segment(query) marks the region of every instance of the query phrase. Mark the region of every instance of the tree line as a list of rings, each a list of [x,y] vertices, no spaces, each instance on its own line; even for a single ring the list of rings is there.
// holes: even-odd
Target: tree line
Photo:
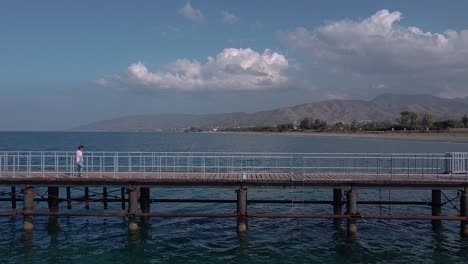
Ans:
[[[421,115],[415,112],[405,111],[400,113],[399,119],[394,121],[354,121],[350,123],[338,122],[331,123],[324,120],[307,117],[301,120],[299,124],[288,123],[280,124],[273,126],[261,126],[238,128],[226,128],[220,130],[266,132],[306,131],[309,130],[323,132],[346,132],[369,131],[391,131],[414,130],[424,131],[425,130],[445,130],[451,128],[468,128],[468,117],[466,114],[458,120],[450,119],[435,121],[430,113],[425,113]]]
[[[468,117],[466,114],[458,120],[453,119],[449,119],[437,121],[433,121],[433,118],[431,114],[426,112],[422,116],[415,112],[405,111],[400,113],[400,117],[396,122],[386,121],[380,121],[360,122],[354,121],[350,123],[345,123],[341,122],[331,123],[318,119],[313,120],[310,118],[305,118],[300,122],[299,129],[306,130],[310,130],[310,129],[322,131],[328,130],[335,131],[355,131],[359,130],[370,131],[404,130],[445,130],[451,128],[468,128]]]

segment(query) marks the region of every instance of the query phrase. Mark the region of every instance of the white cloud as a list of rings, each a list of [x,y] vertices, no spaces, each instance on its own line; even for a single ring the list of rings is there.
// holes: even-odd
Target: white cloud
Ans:
[[[238,17],[232,13],[231,13],[227,11],[223,11],[221,12],[222,18],[223,23],[228,24],[234,24],[238,21]]]
[[[380,94],[384,90],[390,92],[430,93],[442,96],[460,96],[468,96],[468,29],[458,32],[450,30],[443,33],[437,33],[425,32],[417,27],[403,27],[397,23],[403,18],[400,12],[390,12],[382,9],[370,17],[360,21],[345,20],[328,23],[312,31],[305,28],[298,28],[293,31],[281,33],[280,37],[284,44],[305,60],[306,64],[314,66],[315,69],[325,67],[332,75],[345,79],[348,89],[354,83],[354,90],[347,89],[348,95],[359,91],[360,87],[366,86],[370,89],[378,89]]]
[[[200,23],[204,22],[205,18],[201,10],[200,9],[196,9],[192,7],[190,2],[187,2],[184,7],[183,7],[178,10],[178,14],[183,17],[193,22]]]
[[[283,74],[288,68],[288,60],[282,55],[267,49],[261,54],[249,49],[243,49],[227,48],[213,57],[208,57],[207,63],[202,63],[196,60],[180,59],[172,63],[163,66],[160,70],[152,72],[141,62],[131,64],[123,75],[100,79],[94,82],[102,86],[113,87],[125,87],[142,88],[153,91],[168,90],[191,91],[235,91],[262,90],[279,88],[283,87],[288,82],[288,78]]]

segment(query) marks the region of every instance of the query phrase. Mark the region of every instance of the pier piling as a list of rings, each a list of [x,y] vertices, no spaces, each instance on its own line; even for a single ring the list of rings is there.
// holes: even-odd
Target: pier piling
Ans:
[[[347,191],[346,196],[347,194],[347,209],[346,214],[354,216],[356,216],[357,212],[357,192],[351,189],[352,190]],[[348,234],[353,235],[357,234],[357,229],[356,218],[348,218],[347,221],[347,230]]]
[[[142,187],[141,189],[140,187],[140,208],[143,213],[149,213],[150,211],[150,201],[151,203],[150,196],[150,188],[146,187]]]
[[[48,201],[48,205],[49,211],[53,213],[58,212],[59,206],[59,187],[48,187],[48,195],[47,197]],[[50,217],[49,215],[49,223],[52,224],[56,224],[57,222],[57,216],[55,216],[51,215]]]
[[[11,188],[11,200],[12,198],[11,203],[12,209],[16,209],[16,188],[17,187],[13,186]]]
[[[84,192],[85,208],[88,209],[89,209],[89,188],[87,187],[84,188]]]
[[[66,195],[67,205],[67,209],[71,210],[70,209],[72,208],[71,203],[71,187],[66,187]]]
[[[125,210],[126,207],[125,202],[125,188],[123,187],[121,187],[121,206],[122,210]]]
[[[247,231],[247,223],[248,225],[247,218],[247,188],[243,187],[240,187],[240,188],[236,190],[237,194],[237,231],[242,234],[245,234]]]
[[[341,215],[342,213],[342,190],[340,189],[333,189],[333,214],[337,215]],[[336,218],[333,222],[334,222],[335,226],[338,227],[340,226],[342,221],[341,220],[340,218]]]
[[[129,199],[129,206],[128,210],[129,216],[129,222],[128,229],[129,227],[129,232],[134,232],[138,230],[138,225],[136,219],[136,218],[133,214],[139,213],[138,212],[138,198],[139,188],[135,187],[133,187],[128,189]]]
[[[34,226],[33,223],[33,218],[32,214],[34,211],[34,197],[35,191],[33,187],[26,187],[23,192],[24,192],[24,207],[23,212],[25,213],[23,223],[23,227],[24,231],[32,231]]]
[[[468,194],[466,190],[467,189],[465,189],[461,191],[460,200],[460,215],[463,216],[468,216]],[[467,238],[468,236],[468,221],[464,220],[462,220],[461,223],[461,236]]]
[[[442,207],[441,198],[441,190],[432,190],[432,200],[431,204],[432,212],[432,216],[441,216]],[[433,228],[439,228],[441,224],[441,220],[432,220],[432,224]]]
[[[108,196],[107,187],[103,187],[103,203],[104,209],[108,209]]]

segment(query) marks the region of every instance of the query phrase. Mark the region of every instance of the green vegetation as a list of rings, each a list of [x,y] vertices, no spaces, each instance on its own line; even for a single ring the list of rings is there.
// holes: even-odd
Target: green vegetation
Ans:
[[[430,129],[431,128],[433,123],[432,119],[432,115],[426,112],[423,117],[421,122],[422,126],[422,128]]]
[[[464,128],[468,128],[468,118],[466,114],[462,117],[462,118],[461,122]]]
[[[273,132],[305,132],[309,131],[314,132],[362,132],[407,131],[425,132],[426,131],[443,131],[452,128],[468,128],[468,118],[466,114],[458,121],[453,119],[441,120],[434,122],[431,114],[426,112],[421,116],[414,112],[405,111],[400,114],[400,119],[393,121],[354,121],[350,123],[338,122],[330,123],[324,120],[318,119],[314,119],[310,117],[305,118],[299,122],[299,126],[289,123],[279,124],[275,126],[258,126],[248,127],[222,128],[217,131],[230,131]],[[203,131],[203,129],[195,128],[191,128],[187,131],[194,132],[198,132]]]

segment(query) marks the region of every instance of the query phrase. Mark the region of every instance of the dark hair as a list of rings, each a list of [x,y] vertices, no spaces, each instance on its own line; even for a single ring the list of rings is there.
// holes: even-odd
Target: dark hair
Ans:
[[[78,150],[84,149],[84,146],[83,145],[79,145],[78,148]]]

